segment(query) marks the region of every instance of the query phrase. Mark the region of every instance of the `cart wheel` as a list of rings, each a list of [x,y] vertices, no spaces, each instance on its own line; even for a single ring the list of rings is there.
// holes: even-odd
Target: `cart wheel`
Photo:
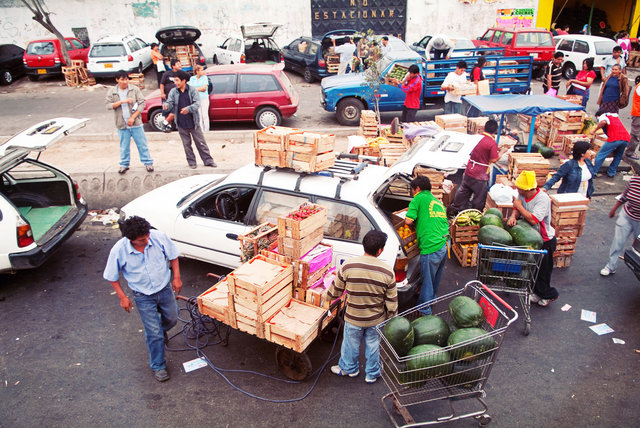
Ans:
[[[530,334],[530,322],[525,322],[525,326],[523,332],[524,335],[527,336]]]
[[[299,353],[284,347],[280,346],[276,349],[275,358],[276,356],[276,363],[282,373],[290,379],[298,381],[304,380],[312,373],[312,365],[308,356],[303,353]]]
[[[488,425],[491,421],[492,419],[490,415],[486,414],[483,414],[478,416],[477,415],[476,419],[479,425],[480,426],[484,426]]]

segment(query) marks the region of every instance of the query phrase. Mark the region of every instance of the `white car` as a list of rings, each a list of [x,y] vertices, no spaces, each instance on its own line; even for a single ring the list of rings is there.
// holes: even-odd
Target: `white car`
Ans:
[[[252,24],[246,24],[241,26],[242,36],[228,37],[221,45],[214,49],[213,60],[213,64],[226,64],[249,63],[261,62],[276,63],[283,62],[283,55],[281,50],[272,38],[274,34],[281,25],[270,23],[256,23]]]
[[[482,136],[443,131],[431,138],[424,138],[410,149],[391,168],[337,160],[336,166],[329,171],[335,176],[320,174],[302,174],[289,170],[272,169],[249,164],[228,175],[196,175],[176,181],[154,190],[130,202],[122,208],[122,219],[136,215],[147,219],[153,227],[163,231],[177,244],[183,256],[235,269],[240,265],[240,247],[237,237],[264,222],[277,223],[277,217],[286,214],[307,200],[328,208],[328,219],[325,229],[325,241],[333,245],[335,264],[339,265],[345,260],[362,254],[361,240],[368,230],[377,229],[389,235],[381,259],[394,268],[401,302],[407,303],[420,283],[419,256],[407,260],[399,237],[390,220],[391,213],[407,207],[410,201],[409,183],[415,166],[439,167],[453,174],[464,168],[471,152]],[[342,234],[342,224],[350,224],[349,233]]]
[[[57,118],[42,122],[22,132],[0,145],[0,273],[11,272],[40,266],[65,242],[82,223],[88,212],[87,205],[80,195],[77,186],[68,175],[52,166],[33,158],[28,157],[30,153],[42,151],[71,132],[84,125],[88,119]]]
[[[113,77],[119,71],[125,71],[129,73],[143,73],[152,63],[150,46],[140,38],[130,35],[120,37],[109,36],[98,39],[91,47],[88,57],[88,62],[87,67],[89,72],[96,77]]]
[[[590,57],[594,59],[594,71],[599,75],[599,69],[603,64],[604,60],[612,55],[613,48],[618,44],[614,40],[598,36],[572,34],[555,36],[556,51],[564,53],[563,76],[567,79],[575,78],[578,71],[582,70],[582,64],[585,59]]]

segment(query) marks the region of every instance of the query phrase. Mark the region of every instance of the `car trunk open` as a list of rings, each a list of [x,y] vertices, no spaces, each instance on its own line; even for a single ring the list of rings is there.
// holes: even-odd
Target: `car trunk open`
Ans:
[[[178,59],[182,65],[183,69],[190,70],[196,65],[200,63],[200,56],[195,44],[201,35],[199,28],[188,26],[172,26],[159,29],[156,33],[156,38],[162,45],[162,49],[161,54],[170,60],[174,59]]]
[[[326,33],[322,38],[321,42],[322,52],[322,56],[325,61],[327,72],[334,74],[337,73],[338,66],[340,61],[340,55],[333,52],[333,44],[332,39],[336,39],[336,46],[338,46],[348,42],[350,37],[354,37],[356,30],[346,29],[341,30],[336,30]],[[358,42],[359,38],[354,38],[354,42]]]
[[[252,24],[241,25],[241,29],[245,43],[245,63],[279,63],[281,60],[281,52],[279,48],[272,39],[274,34],[281,25],[269,23],[256,23]]]

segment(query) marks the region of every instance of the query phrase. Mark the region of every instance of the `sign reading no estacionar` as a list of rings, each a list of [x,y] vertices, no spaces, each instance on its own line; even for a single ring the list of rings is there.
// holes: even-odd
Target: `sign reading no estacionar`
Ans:
[[[329,31],[344,29],[352,29],[365,32],[369,29],[373,30],[375,34],[388,34],[404,39],[406,24],[406,0],[311,0],[312,36],[321,37]]]

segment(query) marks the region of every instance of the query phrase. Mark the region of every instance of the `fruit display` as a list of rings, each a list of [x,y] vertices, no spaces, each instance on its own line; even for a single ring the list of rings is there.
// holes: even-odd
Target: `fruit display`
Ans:
[[[392,70],[387,74],[387,77],[399,80],[399,81],[403,81],[406,76],[408,72],[408,68],[398,65],[400,64],[396,64]]]
[[[502,228],[503,226],[503,221],[502,217],[499,217],[492,214],[485,214],[480,221],[480,227],[483,227],[487,225],[494,225]]]
[[[461,251],[461,256],[466,263],[463,263],[463,260],[459,260],[463,267],[469,267],[477,265],[477,243],[465,243],[463,244],[455,244],[460,247]]]
[[[501,210],[497,208],[489,208],[485,211],[484,215],[490,214],[498,217],[503,218],[503,214]]]
[[[409,251],[413,246],[417,245],[417,236],[415,232],[406,224],[399,227],[397,231],[404,245],[403,246],[406,251]]]
[[[270,250],[277,245],[278,231],[277,227],[270,223],[264,223],[250,231],[244,235],[241,235],[237,238],[240,242],[241,252],[241,261],[245,262],[257,255],[263,250]]]
[[[411,371],[410,377],[412,381],[418,381],[450,374],[452,367],[450,363],[451,359],[448,351],[438,345],[428,344],[414,346],[408,353],[408,356],[415,356],[415,358],[409,359],[406,364],[407,369]],[[422,385],[412,385],[417,387]]]
[[[322,207],[316,205],[305,203],[299,207],[299,209],[287,215],[287,218],[290,218],[296,221],[300,221],[305,219],[321,211]]]
[[[515,245],[525,247],[530,249],[541,250],[543,243],[543,239],[539,232],[532,227],[528,225],[522,224],[517,224],[509,229],[509,233],[512,237]]]
[[[456,225],[461,226],[471,226],[480,224],[482,217],[483,217],[479,210],[465,210],[457,215],[455,219]]]
[[[513,246],[513,239],[511,235],[506,230],[501,227],[495,225],[490,224],[488,225],[482,226],[478,232],[478,240],[481,244],[486,245],[500,245]]]

